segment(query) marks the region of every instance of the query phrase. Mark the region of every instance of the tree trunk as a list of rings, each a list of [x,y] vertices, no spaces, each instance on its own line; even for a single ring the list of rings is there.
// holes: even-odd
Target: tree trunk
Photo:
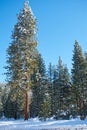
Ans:
[[[24,116],[25,120],[28,120],[29,114],[29,92],[27,90],[26,94],[25,105],[25,118]]]

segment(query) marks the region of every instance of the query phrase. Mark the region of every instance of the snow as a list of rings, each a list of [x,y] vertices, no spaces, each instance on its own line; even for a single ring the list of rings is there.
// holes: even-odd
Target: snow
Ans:
[[[0,130],[87,130],[87,119],[83,120],[81,120],[78,118],[79,119],[64,120],[58,120],[50,119],[45,122],[43,121],[38,120],[38,118],[34,118],[30,119],[27,121],[22,120],[24,119],[17,120],[11,119],[7,120],[9,119],[0,119]]]

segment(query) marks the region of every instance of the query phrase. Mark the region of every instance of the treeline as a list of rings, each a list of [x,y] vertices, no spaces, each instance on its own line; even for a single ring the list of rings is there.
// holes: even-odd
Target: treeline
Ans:
[[[32,76],[32,81],[30,97],[31,97],[30,104],[29,116],[32,117],[37,117],[37,116],[41,119],[45,119],[53,116],[56,119],[70,119],[71,117],[76,118],[74,117],[80,116],[81,119],[85,119],[85,118],[87,114],[87,53],[83,54],[82,50],[80,46],[76,40],[75,42],[73,52],[71,75],[69,72],[67,66],[63,64],[61,57],[59,57],[57,65],[52,65],[50,62],[48,69],[49,70],[46,70],[44,61],[40,54],[37,56],[38,70],[39,74],[35,71]],[[1,94],[0,103],[0,111],[1,115],[4,111],[5,116],[9,118],[13,117],[16,119],[24,116],[24,112],[25,98],[24,92],[20,89],[13,86],[11,87],[7,85],[3,87],[0,87],[0,96]]]
[[[36,35],[37,31],[36,24],[36,20],[28,4],[28,2],[25,2],[24,7],[21,12],[18,16],[18,20],[16,25],[14,26],[14,30],[12,33],[12,42],[9,46],[7,50],[7,62],[6,67],[7,83],[4,87],[0,87],[0,116],[2,116],[4,112],[5,117],[10,118],[14,117],[15,119],[23,117],[26,121],[30,117],[38,117],[42,120],[46,120],[46,118],[54,117],[56,119],[70,119],[71,117],[76,118],[74,117],[80,116],[81,119],[85,119],[85,118],[87,114],[87,81],[87,53],[83,53],[82,49],[78,42],[76,40],[75,42],[73,50],[72,62],[72,66],[71,73],[69,73],[67,66],[63,62],[61,58],[62,57],[59,57],[57,66],[52,64],[52,63],[49,64],[48,69],[46,69],[44,60],[43,59],[41,55],[36,48],[38,43],[37,40]]]

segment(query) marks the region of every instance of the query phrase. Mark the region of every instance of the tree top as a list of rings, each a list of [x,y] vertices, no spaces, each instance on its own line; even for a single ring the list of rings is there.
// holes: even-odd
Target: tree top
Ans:
[[[28,7],[29,3],[29,0],[26,0],[24,4],[24,7]]]

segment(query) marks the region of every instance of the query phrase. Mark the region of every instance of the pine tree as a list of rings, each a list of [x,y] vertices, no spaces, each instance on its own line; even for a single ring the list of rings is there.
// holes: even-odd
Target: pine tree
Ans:
[[[51,105],[50,103],[51,107],[50,105],[51,109],[51,116],[55,115],[54,114],[54,101],[53,88],[53,84],[54,70],[54,66],[50,63],[48,67],[48,91],[50,98]]]
[[[82,84],[82,90],[81,91],[82,95],[83,107],[82,105],[81,116],[82,114],[86,116],[87,114],[87,108],[86,110],[87,106],[87,53],[84,54],[84,61],[85,59],[84,63],[83,68],[82,74],[83,72],[82,77],[81,82],[82,80],[81,84],[82,82],[81,86]],[[83,115],[83,117],[84,117],[84,116]]]
[[[55,115],[57,119],[61,117],[59,116],[62,116],[61,119],[62,118],[66,118],[64,117],[62,115],[60,115],[64,113],[67,112],[66,115],[67,113],[66,117],[68,114],[69,103],[68,105],[69,97],[68,99],[69,95],[69,88],[68,83],[70,82],[70,78],[67,66],[64,66],[62,62],[61,57],[59,57],[58,63],[57,67],[54,72],[54,78],[53,85],[54,93],[53,91],[54,95],[54,105]]]
[[[49,82],[52,83],[53,81],[53,70],[54,68],[52,64],[50,62],[48,68],[48,72]]]
[[[86,113],[83,113],[84,103],[85,98],[84,100],[84,94],[85,90],[83,89],[85,89],[84,82],[85,66],[85,62],[81,46],[79,44],[77,41],[75,41],[73,53],[73,60],[72,58],[73,63],[72,66],[73,64],[72,69],[72,76],[73,90],[72,88],[73,92],[73,100],[72,98],[73,102],[73,104],[75,111],[76,109],[77,114],[83,115]]]
[[[37,57],[37,69],[34,70],[34,73],[32,77],[32,83],[33,81],[32,86],[32,96],[31,111],[31,116],[36,117],[37,115],[38,117],[41,110],[41,103],[42,105],[44,101],[45,91],[45,87],[44,82],[46,81],[44,81],[46,74],[45,64],[43,59],[40,53]]]
[[[12,42],[7,50],[7,56],[8,54],[7,60],[7,64],[8,64],[6,68],[7,68],[7,80],[9,85],[10,83],[11,89],[15,89],[14,88],[18,90],[21,89],[25,94],[25,120],[27,120],[29,115],[28,116],[29,112],[30,97],[31,81],[31,76],[33,73],[34,68],[37,66],[36,63],[37,48],[36,50],[37,43],[36,36],[37,31],[36,26],[36,20],[31,10],[31,9],[28,4],[28,1],[26,1],[24,5],[24,7],[20,13],[19,13],[18,17],[18,21],[16,25],[14,26],[14,30],[12,34]]]
[[[71,89],[70,76],[69,71],[66,65],[64,65],[63,70],[63,81],[62,79],[63,85],[61,89],[62,95],[61,93],[62,97],[62,109],[64,113],[66,113],[65,117],[63,118],[68,119],[69,119],[69,117],[71,113],[70,107],[71,105]]]
[[[51,108],[51,104],[52,104],[50,95],[49,91],[49,87],[48,76],[45,76],[44,81],[43,79],[43,84],[44,88],[43,89],[43,94],[42,92],[43,96],[43,101],[41,102],[41,106],[39,116],[40,119],[46,121],[46,118],[48,118],[53,115],[52,114],[51,111],[52,113]]]
[[[54,66],[53,75],[53,79],[52,92],[52,109],[53,113],[52,111],[53,115],[54,116],[55,116],[58,109],[58,103],[59,105],[58,100],[59,99],[58,96],[59,96],[58,93],[58,86],[56,80],[57,82],[58,76],[57,68]]]

